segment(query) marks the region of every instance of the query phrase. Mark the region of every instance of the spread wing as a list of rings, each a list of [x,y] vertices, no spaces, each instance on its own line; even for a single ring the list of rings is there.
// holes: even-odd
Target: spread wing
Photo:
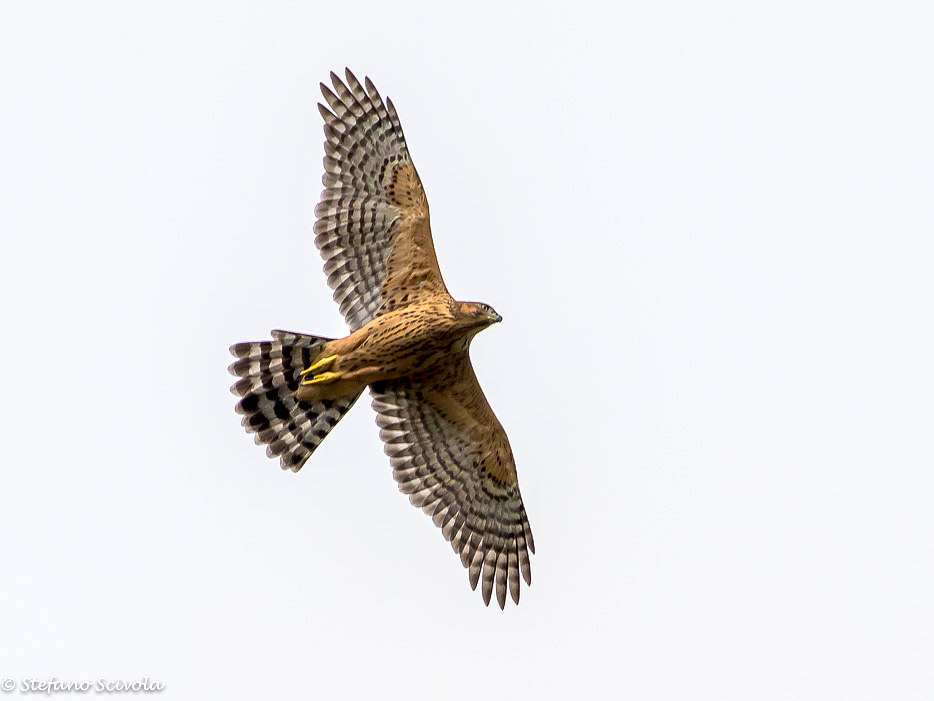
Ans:
[[[431,236],[427,198],[407,149],[401,125],[391,100],[383,101],[372,82],[367,77],[365,89],[351,72],[346,70],[346,84],[332,72],[333,91],[322,82],[321,89],[328,106],[318,105],[325,123],[324,191],[316,208],[315,242],[325,261],[324,269],[341,311],[352,330],[357,330],[380,314],[425,296],[447,294],[438,265]]]
[[[519,489],[513,454],[505,433],[482,392],[466,353],[428,376],[372,384],[373,407],[378,413],[377,422],[401,492],[409,494],[410,502],[431,516],[468,570],[471,587],[475,589],[481,577],[484,602],[489,605],[494,582],[499,606],[504,608],[507,585],[514,602],[520,601],[520,571],[527,584],[531,583],[529,552],[534,553],[534,542]]]

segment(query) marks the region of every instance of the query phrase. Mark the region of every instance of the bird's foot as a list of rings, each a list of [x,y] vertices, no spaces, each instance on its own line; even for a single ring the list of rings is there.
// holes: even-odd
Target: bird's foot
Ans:
[[[305,386],[315,384],[324,384],[336,381],[341,377],[340,373],[332,372],[320,372],[327,370],[337,358],[337,355],[332,355],[319,360],[301,372],[299,376],[306,379],[301,380],[301,385]]]
[[[320,384],[328,384],[336,381],[341,378],[341,373],[333,372],[325,372],[313,376],[309,379],[302,380],[300,384],[306,386]]]
[[[337,359],[337,355],[331,355],[319,360],[303,371],[299,375],[303,377],[308,374],[313,374],[319,371],[328,369],[333,363]]]

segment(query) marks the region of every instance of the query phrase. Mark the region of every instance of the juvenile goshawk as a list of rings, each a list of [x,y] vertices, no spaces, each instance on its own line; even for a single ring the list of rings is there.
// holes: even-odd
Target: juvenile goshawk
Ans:
[[[240,378],[232,387],[245,428],[286,469],[297,471],[368,386],[380,431],[399,488],[434,521],[468,570],[472,589],[481,581],[483,600],[488,606],[494,587],[500,608],[504,608],[507,589],[518,604],[521,578],[531,584],[529,553],[534,553],[534,542],[520,492],[513,455],[506,435],[481,390],[469,358],[469,345],[475,334],[502,318],[486,304],[454,301],[444,285],[433,246],[426,195],[407,149],[400,121],[390,99],[384,102],[368,77],[363,86],[348,69],[345,83],[331,73],[332,87],[320,85],[327,106],[319,104],[326,135],[323,182],[326,187],[316,208],[315,238],[331,288],[352,333],[338,340],[284,331],[271,331],[272,340],[234,344],[230,372]]]

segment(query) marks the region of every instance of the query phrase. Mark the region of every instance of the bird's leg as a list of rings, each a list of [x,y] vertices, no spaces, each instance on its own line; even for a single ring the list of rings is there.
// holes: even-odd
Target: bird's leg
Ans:
[[[317,361],[309,367],[301,372],[299,376],[304,376],[310,373],[314,374],[321,370],[327,370],[333,363],[337,359],[337,355],[331,355]]]
[[[329,369],[338,356],[332,355],[319,360],[304,370],[300,372],[300,377],[304,378],[308,375],[311,375],[310,379],[303,379],[300,384],[304,386],[315,384],[323,384],[333,382],[341,378],[341,374],[336,372],[319,372]]]
[[[325,372],[314,376],[310,379],[303,380],[300,384],[304,386],[319,384],[325,384],[334,382],[341,378],[341,374],[333,372]]]

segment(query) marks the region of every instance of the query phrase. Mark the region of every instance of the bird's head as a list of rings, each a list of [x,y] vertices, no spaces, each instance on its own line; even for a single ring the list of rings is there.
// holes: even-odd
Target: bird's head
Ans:
[[[482,328],[502,321],[502,317],[491,307],[485,303],[473,302],[464,302],[460,304],[460,310],[464,317],[470,320],[473,324]]]

